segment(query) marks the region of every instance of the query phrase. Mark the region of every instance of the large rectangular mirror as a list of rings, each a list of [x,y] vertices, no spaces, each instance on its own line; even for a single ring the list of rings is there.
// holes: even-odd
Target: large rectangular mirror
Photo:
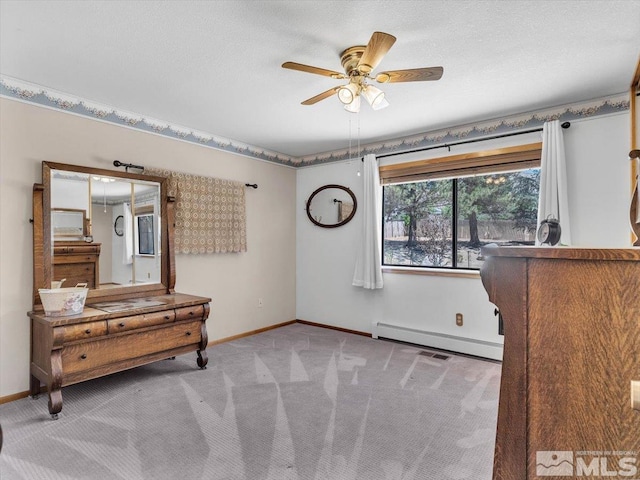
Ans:
[[[78,283],[87,283],[90,289],[89,297],[106,297],[124,293],[130,294],[140,290],[147,293],[160,289],[170,290],[167,254],[168,244],[166,218],[166,182],[163,178],[130,173],[43,162],[43,238],[49,245],[44,247],[44,288],[63,280],[63,286],[74,286]]]

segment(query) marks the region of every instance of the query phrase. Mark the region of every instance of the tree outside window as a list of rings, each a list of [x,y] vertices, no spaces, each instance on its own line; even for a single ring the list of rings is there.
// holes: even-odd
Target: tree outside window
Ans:
[[[504,172],[384,186],[383,228],[383,264],[388,265],[477,269],[482,265],[481,247],[489,243],[530,245],[534,243],[536,225],[539,184],[539,168]]]

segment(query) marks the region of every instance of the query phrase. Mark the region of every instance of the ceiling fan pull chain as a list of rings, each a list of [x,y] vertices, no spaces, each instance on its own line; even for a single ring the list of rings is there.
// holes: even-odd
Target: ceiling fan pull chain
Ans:
[[[357,150],[358,158],[362,157],[361,156],[360,151],[360,113],[358,110],[357,115]]]
[[[349,152],[349,158],[353,158],[352,153],[352,127],[351,116],[349,116],[349,144],[348,148]]]

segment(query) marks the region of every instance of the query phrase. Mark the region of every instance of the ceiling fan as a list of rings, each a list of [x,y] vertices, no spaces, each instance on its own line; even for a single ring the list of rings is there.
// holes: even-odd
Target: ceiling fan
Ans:
[[[293,62],[284,62],[281,67],[289,69],[326,76],[336,79],[349,79],[348,84],[332,88],[302,102],[302,105],[312,105],[336,94],[346,110],[354,113],[360,110],[360,97],[364,97],[374,110],[382,109],[389,105],[383,91],[367,82],[373,79],[380,83],[393,83],[419,81],[432,81],[439,80],[443,74],[443,66],[433,67],[387,71],[373,75],[372,72],[397,40],[394,36],[383,32],[374,32],[366,46],[357,46],[349,47],[341,53],[341,61],[345,73],[325,69]]]

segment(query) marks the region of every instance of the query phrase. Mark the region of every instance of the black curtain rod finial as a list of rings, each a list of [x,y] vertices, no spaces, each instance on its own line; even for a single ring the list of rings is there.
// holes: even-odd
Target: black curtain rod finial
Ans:
[[[256,184],[245,183],[245,185],[246,187],[250,187],[256,189],[258,188],[258,185]]]
[[[568,129],[571,125],[571,123],[567,121],[561,124],[561,127],[564,129]]]

